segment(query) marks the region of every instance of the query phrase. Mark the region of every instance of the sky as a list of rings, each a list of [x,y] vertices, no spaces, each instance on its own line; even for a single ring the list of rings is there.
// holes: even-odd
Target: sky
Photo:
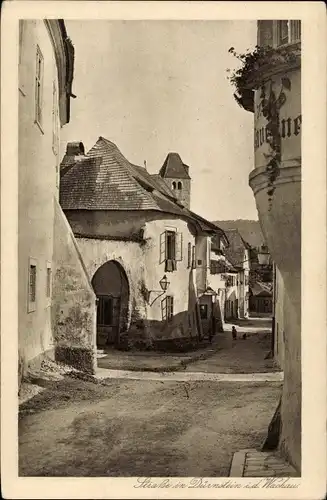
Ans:
[[[228,50],[232,45],[240,53],[256,45],[256,21],[91,21],[66,21],[67,32],[75,47],[75,68],[73,91],[77,98],[71,100],[71,121],[62,129],[62,148],[64,152],[67,141],[83,141],[86,150],[90,149],[101,135],[116,144],[126,158],[133,163],[143,166],[145,160],[149,173],[157,173],[169,152],[177,152],[189,167],[192,180],[191,195],[191,209],[209,220],[244,219],[258,219],[253,193],[248,184],[248,176],[254,165],[253,144],[253,115],[239,107],[233,97],[233,88],[227,78],[226,70],[238,64]]]

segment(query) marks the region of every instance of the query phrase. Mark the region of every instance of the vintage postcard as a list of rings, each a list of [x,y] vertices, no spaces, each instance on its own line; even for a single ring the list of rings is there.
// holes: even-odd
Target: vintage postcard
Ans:
[[[10,1],[3,3],[1,32],[2,152],[1,172],[2,492],[3,498],[50,498],[319,499],[326,495],[326,12],[324,2],[149,2]]]

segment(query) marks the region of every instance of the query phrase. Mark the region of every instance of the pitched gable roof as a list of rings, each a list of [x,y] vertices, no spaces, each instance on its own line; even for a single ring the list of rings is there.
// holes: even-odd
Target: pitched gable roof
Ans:
[[[116,145],[101,137],[91,149],[83,160],[75,163],[63,177],[60,184],[60,202],[64,210],[74,209],[95,210],[158,210],[157,205],[150,194],[132,175],[132,167],[119,150]]]
[[[183,163],[179,154],[178,153],[170,152],[167,156],[164,163],[159,172],[159,175],[163,178],[174,178],[178,179],[182,178],[187,179],[191,179],[189,175],[189,167]]]
[[[231,230],[224,230],[225,233],[229,242],[229,246],[225,248],[224,252],[226,257],[234,266],[239,267],[243,267],[242,263],[244,260],[244,252],[246,249],[250,249],[250,246],[245,242],[237,229],[233,229]]]
[[[251,220],[240,219],[236,220],[224,220],[214,221],[215,225],[216,224],[224,230],[237,229],[241,235],[244,240],[253,248],[258,248],[262,246],[265,242],[260,225],[259,220]]]
[[[181,205],[174,194],[159,175],[150,175],[145,168],[130,163],[123,155],[115,144],[101,136],[85,157],[75,157],[74,164],[69,163],[67,157],[64,163],[70,165],[70,169],[63,169],[60,185],[60,202],[63,210],[153,210],[173,214],[194,223],[201,230],[224,235],[223,231],[215,225]]]

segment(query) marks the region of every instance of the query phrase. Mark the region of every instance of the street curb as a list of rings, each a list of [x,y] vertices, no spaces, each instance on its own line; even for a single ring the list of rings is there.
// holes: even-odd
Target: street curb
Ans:
[[[212,356],[224,348],[219,347],[219,348],[208,350],[208,352],[203,352],[199,354],[198,353],[188,359],[183,359],[174,365],[163,366],[159,367],[139,367],[134,365],[130,365],[126,364],[125,367],[120,366],[113,364],[107,369],[114,370],[133,371],[142,372],[165,373],[182,371],[184,369],[190,364],[194,363],[201,360],[205,360]]]
[[[257,451],[254,449],[244,449],[246,450],[241,450],[237,452],[235,452],[233,456],[229,474],[229,477],[239,477],[237,478],[243,477],[245,463],[246,457],[246,453],[253,451]]]

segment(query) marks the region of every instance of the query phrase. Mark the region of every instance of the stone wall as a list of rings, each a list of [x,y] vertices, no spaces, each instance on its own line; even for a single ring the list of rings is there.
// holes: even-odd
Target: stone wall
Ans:
[[[62,210],[56,201],[55,208],[53,271],[52,323],[55,346],[55,360],[66,363],[80,370],[94,373],[96,365],[96,313],[95,296],[75,240],[74,236]]]

